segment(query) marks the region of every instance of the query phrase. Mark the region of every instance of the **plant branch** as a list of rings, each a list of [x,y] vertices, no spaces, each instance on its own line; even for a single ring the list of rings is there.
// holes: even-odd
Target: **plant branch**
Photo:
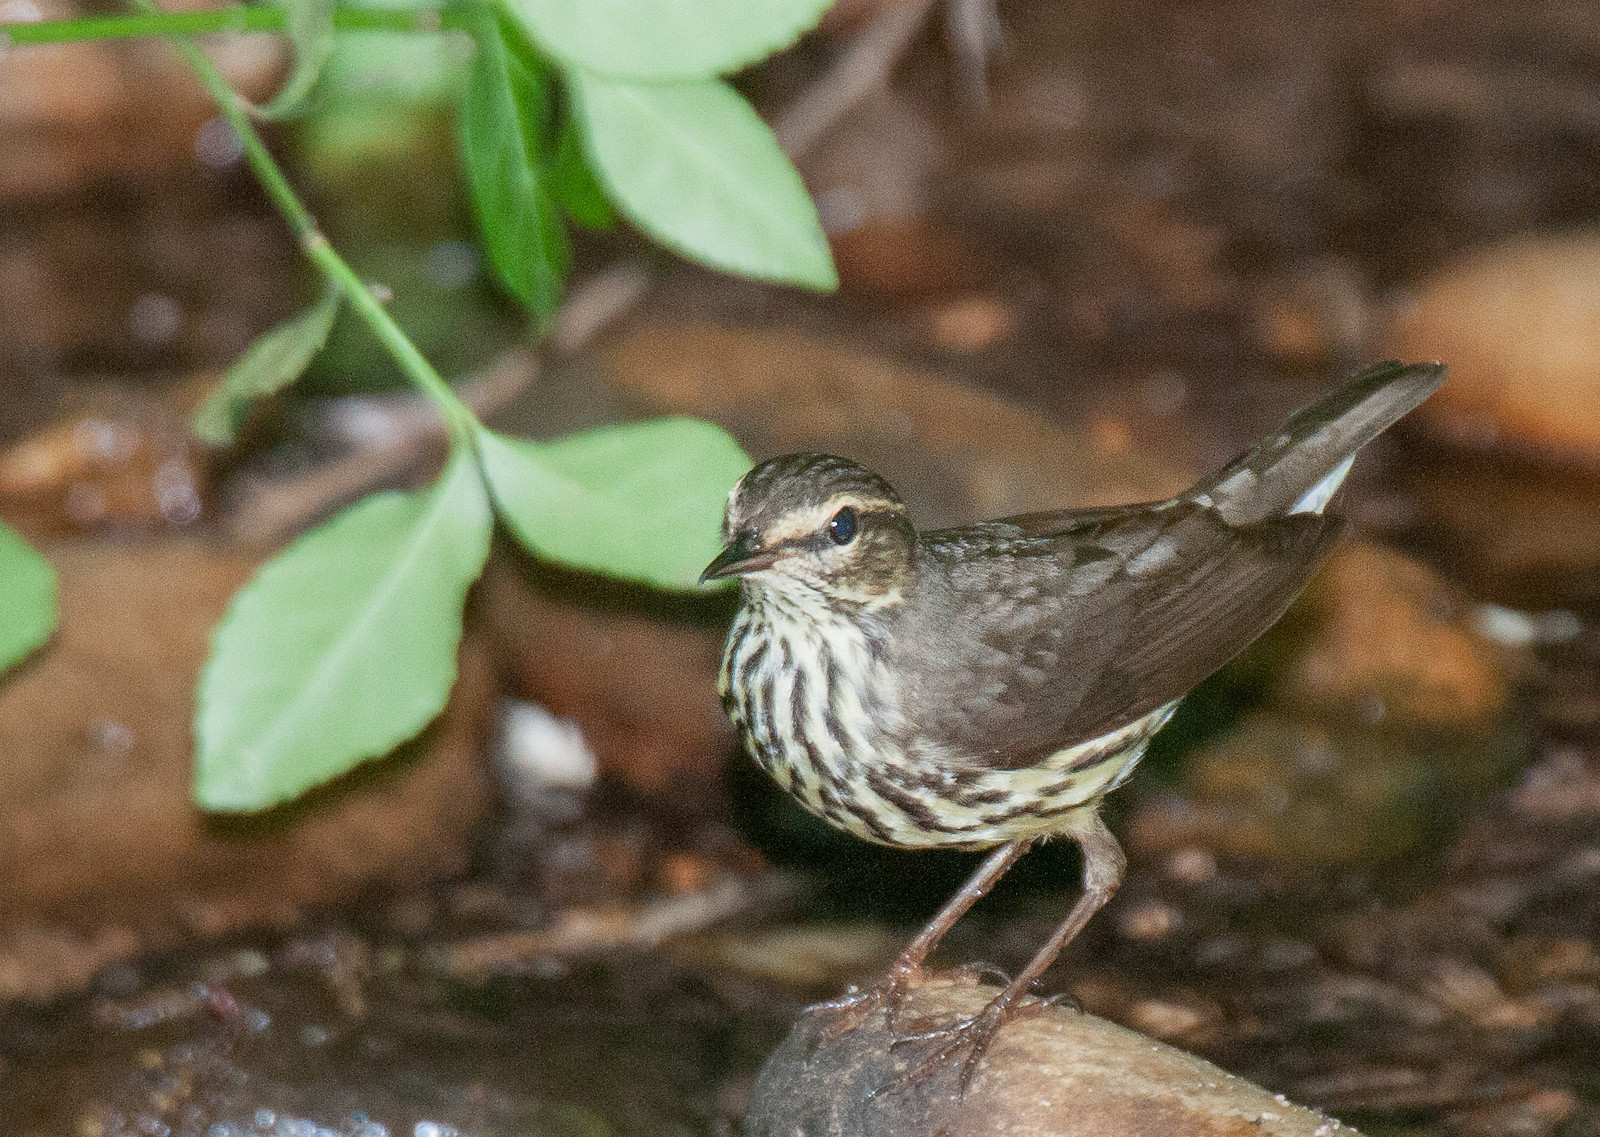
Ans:
[[[226,33],[281,32],[286,28],[286,10],[280,6],[266,4],[180,12],[148,11],[135,14],[95,16],[60,20],[0,24],[0,43],[18,46],[162,36]],[[448,8],[392,9],[339,8],[334,15],[337,30],[372,30],[406,32],[424,32],[463,28],[467,25],[462,12]]]
[[[244,101],[234,92],[214,63],[188,38],[176,35],[171,41],[203,83],[238,136],[248,162],[270,198],[295,233],[305,254],[339,287],[352,306],[397,361],[409,379],[430,397],[446,420],[456,441],[469,443],[477,425],[476,418],[400,328],[370,289],[329,243],[271,155],[250,120]],[[152,11],[151,0],[133,0],[142,10]]]

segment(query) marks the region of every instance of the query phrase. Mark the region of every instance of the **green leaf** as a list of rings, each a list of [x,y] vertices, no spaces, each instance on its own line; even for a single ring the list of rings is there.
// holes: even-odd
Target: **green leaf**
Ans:
[[[214,446],[231,444],[254,404],[297,380],[324,345],[340,307],[341,293],[334,283],[328,281],[317,303],[258,337],[232,365],[193,418],[193,431],[203,441]]]
[[[9,527],[0,523],[0,671],[9,668],[44,643],[53,631],[59,618],[56,576],[52,566]]]
[[[665,588],[694,588],[700,572],[719,550],[721,523],[728,492],[751,463],[737,443],[721,427],[693,418],[669,417],[582,432],[547,443],[530,443],[483,431],[479,437],[479,454],[500,515],[522,544],[538,555],[583,569]]]
[[[455,455],[438,482],[426,491],[375,494],[298,539],[272,560],[232,600],[201,676],[196,721],[197,763],[194,797],[206,810],[261,810],[344,773],[365,759],[384,754],[419,731],[442,709],[454,680],[465,593],[485,563],[493,524],[487,494],[471,455]]]
[[[388,131],[394,132],[393,118],[405,109],[431,111],[456,103],[470,58],[470,43],[457,31],[443,29],[439,32],[340,30],[315,95],[315,111],[301,128],[322,145],[334,146],[347,141],[360,142],[367,135],[367,153],[387,150],[375,144],[376,123],[362,124],[362,120],[389,118]],[[339,5],[353,9],[396,10],[435,8],[433,0],[338,0]],[[405,146],[414,146],[414,136],[407,133]]]
[[[833,0],[510,0],[511,11],[525,22],[538,42],[551,54],[566,62],[618,77],[646,80],[701,78],[738,70],[789,44],[815,25]]]
[[[569,105],[562,117],[556,149],[548,170],[552,194],[571,217],[579,224],[594,230],[609,230],[615,226],[615,217],[601,187],[583,154],[581,137],[574,110]]]
[[[283,0],[286,13],[286,33],[293,47],[294,64],[290,75],[278,92],[258,113],[268,118],[279,119],[288,117],[302,110],[306,99],[333,53],[336,42],[334,28],[335,0]]]
[[[615,82],[585,71],[569,73],[587,155],[612,199],[627,216],[661,242],[706,265],[753,277],[827,290],[838,286],[831,256],[814,207],[798,174],[752,107],[726,84],[713,79],[646,85]]]
[[[559,304],[562,284],[569,264],[569,249],[558,205],[543,182],[542,167],[550,99],[545,77],[509,46],[499,23],[488,10],[479,9],[474,31],[477,47],[459,117],[459,138],[483,242],[497,274],[511,293],[541,316],[550,316]]]

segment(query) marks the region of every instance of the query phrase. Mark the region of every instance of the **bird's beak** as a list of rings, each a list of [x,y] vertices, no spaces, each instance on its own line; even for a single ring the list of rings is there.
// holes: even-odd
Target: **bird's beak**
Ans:
[[[769,567],[776,561],[778,555],[774,550],[761,550],[756,533],[752,530],[745,530],[736,534],[721,552],[709,563],[699,577],[700,583],[741,575]]]

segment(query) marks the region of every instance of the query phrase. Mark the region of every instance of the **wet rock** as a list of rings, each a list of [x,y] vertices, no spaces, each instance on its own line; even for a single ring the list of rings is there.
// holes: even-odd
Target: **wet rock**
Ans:
[[[715,970],[671,964],[665,951],[642,951],[572,967],[551,961],[517,978],[442,980],[429,970],[428,932],[370,939],[328,915],[294,932],[255,931],[112,968],[98,979],[91,994],[0,1014],[0,1041],[7,1063],[0,1085],[0,1114],[8,1133],[44,1137],[592,1137],[610,1134],[731,1134],[761,1056],[787,1025],[788,1002],[752,996],[750,983],[734,984],[734,999],[719,994],[728,985]]]
[[[1409,300],[1396,306],[1387,342],[1405,358],[1446,360],[1450,366],[1450,382],[1418,412],[1422,420],[1448,435],[1468,443],[1502,444],[1589,463],[1600,462],[1600,385],[1594,381],[1593,360],[1600,347],[1600,236],[1581,233],[1524,238],[1471,254],[1417,286]]]
[[[935,527],[1028,510],[1117,504],[1164,497],[1183,488],[1194,479],[1162,457],[1133,447],[1098,445],[1089,432],[1063,427],[987,393],[819,337],[797,332],[644,322],[604,352],[601,358],[617,388],[643,413],[675,412],[702,415],[727,427],[756,458],[799,449],[832,451],[868,463],[902,490],[920,526]]]
[[[1450,363],[1450,382],[1418,412],[1417,423],[1431,431],[1431,444],[1400,472],[1402,489],[1420,503],[1418,523],[1444,551],[1452,570],[1483,595],[1523,607],[1587,603],[1600,596],[1600,408],[1600,389],[1591,363],[1600,345],[1600,235],[1576,233],[1525,238],[1477,252],[1440,271],[1394,307],[1384,348],[1415,358],[1440,358]]]
[[[1429,567],[1403,554],[1361,542],[1344,547],[1325,564],[1297,605],[1282,634],[1290,653],[1273,688],[1273,700],[1297,713],[1333,724],[1360,722],[1409,731],[1472,730],[1489,726],[1506,707],[1519,659],[1482,636],[1471,626],[1468,607],[1453,587]]]
[[[307,906],[343,900],[373,887],[410,885],[464,869],[476,825],[485,817],[493,795],[481,744],[494,687],[485,655],[475,642],[463,647],[459,680],[449,708],[418,745],[272,816],[231,821],[203,817],[190,803],[192,695],[199,666],[227,599],[255,567],[253,560],[177,542],[139,546],[66,543],[44,548],[60,573],[63,622],[51,646],[0,687],[0,864],[0,998],[37,998],[74,987],[112,960],[195,936],[214,936],[242,926],[292,921]]]
[[[1225,734],[1186,757],[1180,791],[1141,800],[1127,828],[1130,848],[1144,855],[1171,857],[1199,847],[1216,856],[1252,860],[1297,870],[1379,862],[1417,847],[1429,831],[1429,818],[1447,796],[1447,773],[1459,754],[1449,754],[1436,765],[1426,753],[1389,734],[1356,728],[1334,730],[1263,710],[1247,716]]]
[[[962,1099],[957,1096],[958,1073],[952,1068],[903,1093],[869,1095],[906,1071],[918,1048],[890,1049],[894,1038],[879,1014],[837,1040],[818,1046],[818,1017],[806,1014],[767,1062],[757,1080],[744,1126],[745,1137],[908,1137],[1028,1134],[1032,1137],[1135,1137],[1143,1134],[1244,1137],[1255,1133],[1323,1137],[1355,1132],[1337,1122],[1226,1073],[1204,1061],[1107,1022],[1061,1006],[1047,1005],[1004,1026]],[[915,990],[904,1009],[902,1023],[924,1019],[944,1023],[976,1013],[996,989],[971,983],[935,980]]]
[[[259,973],[195,982],[167,991],[147,991],[121,1002],[146,1008],[135,1021],[118,1021],[106,1000],[95,1005],[90,1046],[73,1050],[70,1060],[26,1065],[0,1095],[0,1107],[29,1134],[75,1134],[81,1137],[452,1137],[484,1133],[519,1133],[550,1137],[591,1137],[611,1131],[602,1118],[581,1106],[548,1102],[526,1085],[507,1079],[460,1079],[400,1029],[375,1027],[366,1015],[351,1016],[300,966],[266,965]],[[164,1020],[153,1005],[161,1001],[197,1005]],[[406,1056],[403,1073],[391,1070],[398,1052]],[[488,1051],[482,1026],[473,1042]]]
[[[0,451],[0,517],[32,536],[77,534],[105,529],[122,530],[186,526],[200,519],[207,463],[205,451],[193,440],[179,397],[164,398],[125,389],[104,388],[93,393],[83,392],[81,410],[33,432]]]
[[[1219,739],[1187,757],[1181,793],[1142,801],[1130,822],[1130,847],[1146,854],[1171,854],[1197,846],[1220,856],[1263,860],[1291,866],[1342,864],[1391,856],[1413,843],[1419,805],[1426,798],[1427,770],[1413,755],[1376,737],[1341,735],[1270,713],[1255,713]]]
[[[137,194],[107,193],[67,208],[30,210],[20,222],[0,224],[0,373],[35,396],[0,406],[0,428],[8,435],[41,425],[24,412],[35,403],[56,413],[78,409],[58,406],[64,374],[186,373],[202,367],[220,369],[241,353],[253,337],[296,310],[289,285],[296,267],[297,251],[277,218],[221,209],[217,189],[184,173]],[[33,49],[19,49],[6,56],[8,65]],[[254,266],[251,272],[236,271],[243,262]]]
[[[80,190],[108,180],[146,178],[171,169],[188,170],[197,158],[207,161],[199,128],[218,114],[213,103],[181,59],[165,44],[155,40],[115,43],[78,43],[10,49],[0,73],[0,148],[8,156],[0,166],[0,202]],[[234,88],[255,99],[268,93],[286,58],[283,44],[271,35],[208,36],[203,45]],[[85,15],[84,7],[59,0],[44,0],[28,6],[39,20]],[[20,8],[7,13],[6,20],[28,18]]]
[[[1515,454],[1434,442],[1396,472],[1399,490],[1417,503],[1415,527],[1427,536],[1451,574],[1480,597],[1526,609],[1583,607],[1600,599],[1600,473]]]

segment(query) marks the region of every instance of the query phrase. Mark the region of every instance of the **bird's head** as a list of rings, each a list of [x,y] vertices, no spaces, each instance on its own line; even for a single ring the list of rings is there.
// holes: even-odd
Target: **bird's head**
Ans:
[[[889,483],[872,471],[847,459],[821,454],[805,453],[777,457],[753,467],[730,492],[723,529],[724,549],[702,573],[702,581],[737,576],[754,586],[808,598],[814,593],[835,602],[872,607],[898,602],[912,566],[916,535],[901,499]]]

